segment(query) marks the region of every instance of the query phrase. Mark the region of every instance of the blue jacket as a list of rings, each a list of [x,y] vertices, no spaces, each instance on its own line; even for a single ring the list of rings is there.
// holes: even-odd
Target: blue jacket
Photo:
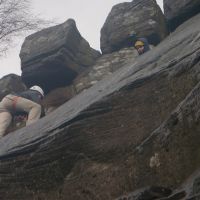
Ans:
[[[32,90],[29,89],[29,90],[19,93],[15,94],[14,95],[25,98],[34,102],[40,104],[42,97],[40,93],[38,91]]]

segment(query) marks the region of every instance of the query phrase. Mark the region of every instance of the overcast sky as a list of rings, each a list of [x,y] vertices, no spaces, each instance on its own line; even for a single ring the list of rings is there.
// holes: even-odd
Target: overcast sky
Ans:
[[[46,19],[51,19],[55,18],[57,23],[62,23],[69,18],[73,18],[76,22],[77,27],[82,36],[90,43],[91,47],[96,48],[94,49],[100,50],[100,31],[112,7],[117,4],[123,2],[130,2],[133,0],[55,0],[31,0],[34,13],[39,13]],[[7,54],[5,58],[0,58],[0,68],[1,66],[0,74],[0,78],[5,75],[12,73],[16,74],[21,75],[20,63],[19,54],[21,46],[24,40],[24,37],[18,40],[14,48],[11,49]],[[157,4],[158,3],[162,9],[163,7],[163,0],[157,0]]]

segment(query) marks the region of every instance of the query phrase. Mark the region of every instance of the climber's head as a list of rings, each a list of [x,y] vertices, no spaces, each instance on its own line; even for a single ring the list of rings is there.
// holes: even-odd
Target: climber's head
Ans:
[[[144,53],[144,42],[143,42],[139,40],[138,39],[135,43],[135,47],[139,54],[140,55]]]
[[[36,85],[31,87],[30,86],[30,90],[34,90],[39,92],[42,96],[43,98],[44,96],[44,92],[42,88]]]
[[[140,55],[148,51],[149,50],[149,46],[148,42],[146,38],[138,38],[136,41],[134,47],[135,45],[136,50],[137,50],[139,55]]]

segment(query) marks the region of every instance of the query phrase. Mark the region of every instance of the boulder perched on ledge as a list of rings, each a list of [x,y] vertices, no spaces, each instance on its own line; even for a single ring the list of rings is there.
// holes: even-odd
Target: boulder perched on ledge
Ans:
[[[137,36],[142,37],[147,37],[149,42],[154,45],[158,44],[162,40],[166,37],[168,33],[166,24],[164,16],[160,8],[157,4],[155,0],[135,0],[131,2],[120,3],[114,6],[108,16],[101,30],[101,49],[103,54],[110,53],[118,50],[124,47],[133,46],[133,38],[130,37],[134,32]]]
[[[178,26],[182,23],[196,14],[200,12],[200,1],[198,0],[165,0],[163,1],[164,5],[164,12],[165,16],[167,19],[169,27],[172,31]]]
[[[74,20],[68,19],[65,23],[52,27],[48,28],[36,33],[31,35],[26,38],[22,46],[20,54],[21,61],[22,75],[22,80],[29,86],[37,84],[43,87],[47,91],[60,86],[64,86],[71,83],[71,82],[78,74],[84,70],[89,66],[95,63],[96,59],[100,56],[99,52],[91,48],[88,42],[82,37],[77,29],[76,25]]]

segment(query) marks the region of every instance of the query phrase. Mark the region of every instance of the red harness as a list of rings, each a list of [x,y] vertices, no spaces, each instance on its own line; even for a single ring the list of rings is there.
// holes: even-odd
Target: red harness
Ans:
[[[20,98],[19,96],[14,96],[12,100],[13,100],[13,102],[12,106],[13,110],[16,110],[16,105],[19,97]]]

